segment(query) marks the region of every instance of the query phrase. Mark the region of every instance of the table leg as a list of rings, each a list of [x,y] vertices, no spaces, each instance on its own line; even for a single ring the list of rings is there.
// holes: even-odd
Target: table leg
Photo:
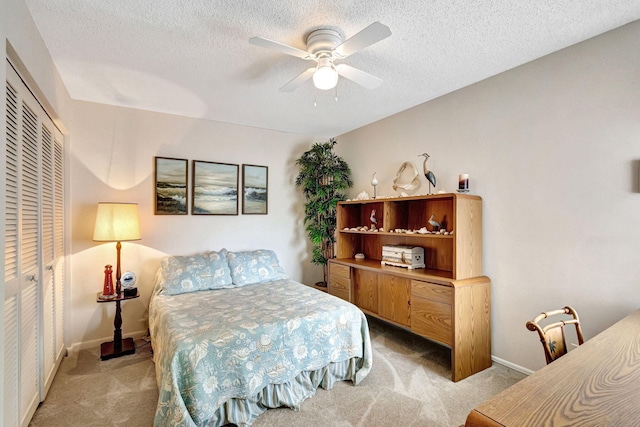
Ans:
[[[117,352],[121,351],[122,347],[122,334],[121,327],[122,323],[121,306],[121,301],[117,299],[116,304],[116,311],[114,321],[114,351]]]
[[[135,346],[132,338],[122,339],[122,330],[121,332],[122,318],[120,300],[116,300],[116,312],[114,322],[114,341],[110,342],[101,343],[101,360],[106,360],[135,353]]]

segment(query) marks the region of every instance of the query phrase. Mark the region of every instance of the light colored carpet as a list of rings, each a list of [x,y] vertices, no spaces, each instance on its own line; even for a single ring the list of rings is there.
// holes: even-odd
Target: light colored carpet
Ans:
[[[359,386],[353,386],[351,382],[338,382],[332,390],[318,389],[316,395],[303,403],[299,412],[284,408],[268,410],[256,420],[254,427],[292,426],[301,427],[329,426],[344,427],[428,426],[439,427],[461,426],[472,408],[523,378],[523,374],[497,364],[482,372],[456,383],[450,381],[450,353],[448,349],[376,319],[369,318],[373,349],[374,362],[372,371]],[[137,341],[137,354],[102,362],[99,358],[99,349],[83,351],[64,359],[45,402],[40,405],[29,426],[152,426],[158,394],[149,346],[143,341]]]

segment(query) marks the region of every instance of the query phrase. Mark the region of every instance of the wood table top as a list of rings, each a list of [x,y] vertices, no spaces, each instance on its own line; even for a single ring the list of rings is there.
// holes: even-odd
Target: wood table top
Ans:
[[[536,427],[547,426],[640,426],[640,309],[560,358],[475,408],[467,418],[466,427],[491,426]]]

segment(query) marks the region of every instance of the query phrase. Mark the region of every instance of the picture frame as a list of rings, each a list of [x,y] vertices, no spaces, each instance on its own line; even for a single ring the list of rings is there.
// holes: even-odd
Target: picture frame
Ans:
[[[242,189],[242,214],[268,214],[268,167],[259,165],[243,164],[242,169],[243,182]]]
[[[192,206],[191,211],[192,215],[238,215],[239,164],[232,164],[193,160],[192,173],[193,173],[192,186]]]
[[[154,215],[188,215],[188,160],[175,158],[161,157],[154,157]]]

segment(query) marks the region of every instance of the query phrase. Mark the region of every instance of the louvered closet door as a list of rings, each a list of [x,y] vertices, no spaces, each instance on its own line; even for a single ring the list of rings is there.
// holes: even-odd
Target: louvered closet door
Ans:
[[[54,373],[66,352],[64,341],[64,267],[65,262],[64,243],[64,167],[63,144],[62,136],[58,131],[54,137],[53,158],[53,174],[54,178],[53,189],[54,193],[53,202],[53,243],[54,257],[52,265],[53,269],[54,303],[55,311],[53,321],[55,325],[54,331],[55,337],[53,341],[54,349],[56,360],[54,368]],[[45,395],[50,385],[50,382],[46,384]],[[41,400],[44,400],[44,396],[41,396]]]
[[[27,426],[39,402],[43,400],[62,355],[62,335],[58,330],[57,320],[62,321],[63,299],[56,294],[63,292],[56,285],[56,279],[63,279],[55,272],[57,252],[56,243],[57,234],[56,225],[59,185],[56,155],[61,135],[12,68],[8,64],[6,89],[7,119],[6,161],[5,250],[5,371],[3,422],[5,426]]]
[[[19,159],[20,155],[19,132],[21,120],[18,114],[19,109],[17,92],[11,85],[7,84],[6,93],[6,167],[5,212],[5,280],[4,325],[5,329],[4,356],[4,402],[3,425],[8,426],[18,426],[20,416],[19,411],[20,345],[19,333],[20,329],[19,311],[20,299],[19,254],[18,250],[19,224],[18,206],[19,184]]]

